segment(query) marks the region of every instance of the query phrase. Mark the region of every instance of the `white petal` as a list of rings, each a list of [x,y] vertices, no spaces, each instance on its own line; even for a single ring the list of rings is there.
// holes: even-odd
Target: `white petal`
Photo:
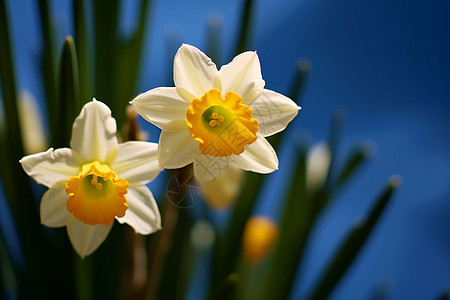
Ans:
[[[41,223],[46,226],[51,227],[61,227],[66,225],[67,217],[68,213],[66,203],[69,198],[65,191],[65,185],[63,181],[54,185],[54,187],[45,192],[42,198],[40,206],[40,215]]]
[[[116,219],[121,223],[126,223],[133,227],[137,234],[149,234],[161,229],[161,219],[159,210],[155,200],[150,190],[144,186],[139,186],[141,187],[130,188],[126,196],[127,200],[128,208],[124,217]]]
[[[140,185],[144,185],[153,180],[163,169],[159,167],[158,158],[158,145],[154,143],[138,141],[130,141],[119,145],[111,151],[116,151],[116,159],[110,164],[112,169],[117,175],[120,178],[126,179],[130,184],[130,186]]]
[[[83,108],[80,114],[76,119],[73,125],[72,137],[70,142],[71,148],[81,154],[87,162],[97,160],[102,162],[105,158],[110,149],[114,147],[118,143],[116,133],[116,123],[115,119],[111,117],[111,111],[106,105],[101,102],[94,99],[94,100],[86,104]]]
[[[218,177],[222,176],[226,172],[228,171],[232,163],[236,156],[218,157],[207,155],[201,153],[197,153],[194,159],[194,165],[193,163],[195,177],[200,184],[202,184],[208,181],[214,180]]]
[[[250,103],[251,101],[257,97],[264,87],[265,83],[262,77],[260,64],[258,56],[255,52],[244,52],[235,57],[229,64],[222,66],[219,72],[222,82],[222,91],[225,96],[226,91],[231,91],[241,96],[244,104]]]
[[[258,134],[258,139],[254,143],[247,146],[246,147],[243,153],[237,156],[234,162],[235,166],[246,170],[264,174],[266,173],[270,173],[278,169],[278,159],[274,150],[264,137]]]
[[[183,44],[176,53],[174,61],[174,82],[176,87],[185,90],[197,98],[201,97],[208,91],[214,87],[214,82],[218,73],[216,66],[208,56],[207,56],[201,51],[195,47],[187,44]],[[179,93],[183,97],[188,97],[188,93]],[[188,103],[193,99],[185,98]]]
[[[80,167],[76,162],[74,158],[74,154],[72,150],[68,148],[63,148],[55,150],[51,148],[45,152],[43,152],[27,156],[26,156],[19,161],[26,173],[30,176],[37,182],[48,187],[52,187],[56,182],[65,181],[71,177],[78,174]]]
[[[194,154],[195,150],[198,149],[199,142],[195,141],[192,137],[189,130],[177,132],[176,133],[163,131],[161,133],[159,142],[158,155],[160,165],[164,168],[171,169],[180,168],[186,165],[193,162]]]
[[[68,214],[67,229],[68,235],[71,242],[74,248],[79,255],[83,258],[88,255],[94,252],[106,238],[110,231],[113,225],[102,225],[104,224],[92,225],[86,224],[80,221],[73,216],[73,214]]]
[[[301,108],[294,103],[291,99],[283,95],[270,90],[264,89],[262,93],[252,102],[249,105],[253,112],[252,117],[258,119],[259,129],[258,133],[259,133],[263,136],[269,136],[284,130],[288,124],[297,114]]]
[[[136,97],[131,103],[136,110],[144,119],[153,124],[166,131],[180,131],[187,128],[186,121],[186,114],[189,104],[180,97],[176,88],[159,87],[148,91]]]

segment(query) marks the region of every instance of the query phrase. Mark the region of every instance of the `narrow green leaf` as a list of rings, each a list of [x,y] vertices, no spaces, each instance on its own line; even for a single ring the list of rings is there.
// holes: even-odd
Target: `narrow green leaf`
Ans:
[[[334,176],[334,172],[336,165],[336,160],[338,151],[338,147],[340,143],[346,118],[346,111],[340,108],[339,109],[335,109],[332,115],[330,130],[328,139],[327,143],[330,150],[331,156],[330,164],[327,175],[324,188],[316,195],[316,200],[313,201],[315,206],[314,211],[315,215],[319,215],[322,210],[327,204],[332,195],[333,188],[335,183]]]
[[[298,105],[300,105],[302,101],[302,97],[305,85],[305,83],[311,68],[311,64],[309,60],[305,58],[301,58],[297,63],[297,66],[295,75],[291,84],[291,87],[288,94],[291,99],[295,101]]]
[[[7,249],[6,244],[1,233],[0,234],[0,291],[2,291],[2,295],[8,299],[17,298],[18,280],[16,273],[14,269],[12,259],[11,261],[11,256]]]
[[[130,39],[125,41],[117,40],[116,65],[115,82],[114,86],[115,90],[116,111],[115,112],[117,121],[120,128],[125,121],[125,109],[128,104],[136,95],[137,83],[140,71],[142,52],[148,26],[147,27],[148,21],[149,7],[151,4],[151,0],[141,0],[139,10],[139,21],[136,29],[131,35]]]
[[[187,210],[179,209],[178,218],[174,235],[172,238],[171,250],[168,256],[166,263],[163,277],[161,283],[161,287],[158,299],[182,299],[187,289],[190,270],[188,269],[192,258],[193,257],[187,256],[193,252],[189,248],[189,243],[190,233],[193,223],[192,218]]]
[[[221,66],[221,46],[222,30],[223,16],[217,12],[213,12],[208,15],[207,22],[206,50],[207,55],[214,61],[216,65]]]
[[[332,117],[329,136],[328,141],[329,146],[332,154],[332,158],[337,156],[336,155],[336,151],[341,140],[344,126],[345,125],[346,117],[346,112],[343,108],[339,108],[334,110]],[[333,166],[333,159],[331,163]]]
[[[359,145],[354,149],[352,151],[347,159],[345,164],[337,178],[336,188],[341,189],[368,159],[372,156],[373,150],[373,145],[370,143],[364,143]]]
[[[41,26],[44,47],[42,56],[41,69],[45,92],[49,122],[51,140],[51,144],[55,147],[60,146],[54,143],[54,139],[58,134],[59,128],[61,121],[56,93],[57,93],[56,82],[56,61],[54,37],[50,13],[48,0],[39,0],[39,7]]]
[[[2,90],[5,120],[4,125],[5,126],[0,143],[1,159],[2,163],[0,169],[2,176],[3,185],[15,220],[27,220],[28,216],[30,222],[37,220],[36,216],[32,216],[35,212],[33,200],[27,177],[20,167],[19,161],[23,156],[23,146],[22,142],[21,131],[17,130],[20,126],[17,103],[17,98],[15,76],[13,64],[13,59],[9,34],[9,27],[5,2],[0,0],[0,77]],[[23,222],[18,222],[18,231],[21,236],[25,237],[28,230]]]
[[[216,290],[218,285],[230,274],[235,272],[237,260],[240,256],[240,252],[241,250],[239,246],[241,243],[243,231],[246,223],[251,214],[253,208],[258,196],[258,193],[263,182],[264,175],[253,173],[246,174],[242,189],[239,196],[236,200],[230,218],[229,226],[228,227],[223,235],[218,235],[214,247],[214,262],[210,287],[210,299],[213,299],[213,291]]]
[[[114,94],[115,77],[117,57],[117,34],[118,22],[119,0],[94,0],[93,5],[95,33],[95,48],[96,84],[95,95],[98,100],[106,103],[114,113],[117,120],[118,114],[116,99],[117,99]],[[125,78],[128,74],[124,76]]]
[[[243,8],[238,31],[238,36],[236,48],[235,52],[235,56],[249,49],[250,42],[251,36],[251,29],[253,18],[254,4],[254,0],[245,0],[243,3]]]
[[[275,248],[267,270],[265,278],[260,292],[259,299],[287,299],[302,256],[304,245],[308,236],[310,225],[314,220],[311,211],[311,201],[306,196],[305,181],[306,183],[306,157],[308,146],[305,137],[299,137],[297,144],[297,152],[295,156],[293,164],[295,167],[288,186],[288,191],[282,212],[278,243]]]
[[[23,156],[23,149],[21,131],[16,129],[20,127],[17,103],[16,79],[13,64],[14,60],[12,54],[9,32],[8,16],[4,0],[1,0],[0,5],[0,79],[3,103],[5,121],[0,125],[4,127],[1,131],[2,137],[0,150],[1,162],[0,167],[3,183],[7,197],[10,202],[11,209],[16,216],[20,212],[21,201],[19,196],[20,192],[15,188],[18,178],[15,177],[19,170],[18,160]]]
[[[61,134],[57,138],[57,142],[63,146],[69,146],[73,121],[81,110],[79,78],[77,55],[73,38],[69,36],[65,40],[61,56],[59,75],[59,90],[58,95],[59,99],[60,114],[63,120],[60,125],[60,131],[57,133]]]
[[[80,98],[83,104],[89,101],[94,97],[93,86],[93,72],[94,74],[92,51],[92,44],[86,25],[88,22],[85,12],[84,0],[73,0],[72,2],[74,23],[74,28],[75,32],[74,36],[78,58],[78,67],[80,75]]]
[[[450,288],[447,288],[435,299],[440,300],[449,300],[450,298]]]
[[[378,198],[367,219],[362,221],[356,225],[344,240],[334,256],[326,270],[311,294],[310,299],[326,299],[330,293],[342,277],[353,262],[368,238],[379,219],[392,197],[393,193],[400,184],[401,179],[397,176],[393,176],[381,194]]]
[[[193,183],[194,178],[192,164],[170,172],[171,178],[168,182],[167,190],[169,191],[161,209],[162,215],[161,219],[164,230],[154,235],[151,251],[148,257],[148,279],[145,289],[146,299],[159,299],[165,295],[164,292],[170,293],[169,289],[173,289],[171,297],[175,297],[176,289],[178,285],[183,286],[184,282],[183,277],[183,270],[176,270],[180,267],[184,269],[185,266],[180,266],[180,261],[182,257],[180,251],[184,249],[180,246],[186,242],[187,234],[183,228],[183,224],[189,229],[192,224],[187,212],[183,210],[177,205],[184,202],[189,192],[189,188]],[[171,260],[178,260],[178,264]],[[171,279],[170,275],[176,277]],[[184,240],[177,240],[177,237]]]

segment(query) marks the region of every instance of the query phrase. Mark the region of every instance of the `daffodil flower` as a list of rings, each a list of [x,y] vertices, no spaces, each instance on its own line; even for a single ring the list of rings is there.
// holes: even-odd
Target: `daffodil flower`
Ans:
[[[162,129],[158,153],[161,166],[170,169],[179,168],[193,162],[195,176],[201,183],[212,180],[226,172],[232,165],[242,169],[262,173],[270,173],[278,168],[278,160],[274,150],[265,138],[283,130],[297,114],[300,108],[290,99],[278,93],[264,88],[265,83],[262,77],[259,59],[256,52],[245,52],[237,56],[228,64],[217,70],[216,65],[200,50],[184,43],[178,51],[174,60],[174,79],[175,87],[159,87],[137,96],[131,103],[143,118]]]
[[[152,193],[145,185],[156,177],[161,170],[157,160],[157,144],[153,143],[134,141],[119,144],[116,135],[116,123],[108,107],[95,99],[84,106],[74,123],[70,144],[71,148],[49,149],[48,151],[24,157],[20,162],[25,172],[37,182],[50,188],[43,196],[40,206],[41,223],[49,227],[60,227],[67,226],[68,235],[74,248],[81,257],[92,254],[106,238],[113,225],[115,219],[122,223],[128,223],[140,234],[149,234],[160,229],[160,214]]]

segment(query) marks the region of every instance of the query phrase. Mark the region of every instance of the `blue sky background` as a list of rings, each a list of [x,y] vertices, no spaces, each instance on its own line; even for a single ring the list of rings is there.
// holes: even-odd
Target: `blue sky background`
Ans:
[[[450,1],[382,0],[378,1],[314,0],[262,0],[257,3],[252,49],[257,50],[267,88],[286,93],[298,59],[304,56],[310,60],[312,67],[305,91],[301,112],[289,128],[289,137],[299,130],[309,130],[313,143],[327,138],[332,112],[337,108],[345,108],[347,116],[341,154],[360,141],[371,140],[377,145],[375,157],[323,215],[308,246],[302,277],[293,292],[292,299],[305,296],[337,245],[352,224],[366,214],[378,192],[392,174],[402,175],[403,184],[360,255],[332,295],[332,299],[368,299],[377,287],[387,287],[392,299],[434,299],[450,282],[450,186],[450,140],[448,136],[450,105]],[[170,1],[154,0],[139,91],[167,84],[172,57],[168,53],[167,36],[177,47],[179,42],[189,43],[204,49],[208,13],[219,12],[223,19],[222,53],[226,64],[231,58],[241,1],[183,0]],[[37,4],[34,0],[8,1],[15,46],[15,56],[20,86],[32,92],[39,101],[43,101],[44,93],[41,88],[38,60],[42,45]],[[286,140],[286,146],[279,154],[281,170],[270,176],[272,183],[267,189],[269,194],[254,213],[273,214],[277,206],[277,195],[283,191],[281,180],[289,165],[290,143]],[[72,32],[71,1],[52,1],[60,48],[64,37]],[[134,24],[134,0],[124,6],[121,32],[126,33]],[[152,140],[158,139],[153,130]]]

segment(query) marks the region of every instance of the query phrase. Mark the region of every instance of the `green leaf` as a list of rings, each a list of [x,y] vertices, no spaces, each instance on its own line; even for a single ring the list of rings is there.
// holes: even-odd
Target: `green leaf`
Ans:
[[[115,114],[119,113],[117,109],[117,103],[115,103],[117,99],[114,94],[115,77],[117,54],[117,34],[118,22],[119,0],[93,0],[93,6],[95,33],[95,47],[96,85],[95,94],[97,99],[107,104]],[[125,78],[128,74],[124,76]]]
[[[288,187],[288,191],[282,212],[282,216],[280,221],[279,240],[275,248],[267,270],[265,278],[260,291],[259,299],[287,299],[291,290],[292,282],[296,274],[303,251],[304,245],[308,236],[310,225],[314,220],[314,216],[311,211],[312,207],[311,199],[307,198],[305,186],[306,180],[306,157],[308,146],[307,140],[303,137],[299,137],[297,143],[297,152],[292,163],[295,166]]]
[[[212,60],[218,66],[222,65],[221,62],[221,46],[222,30],[223,16],[217,12],[213,12],[208,15],[207,24],[206,48],[206,53]]]
[[[188,280],[184,277],[189,271],[189,263],[185,261],[189,259],[184,251],[189,252],[189,248],[182,246],[187,244],[190,229],[192,225],[192,220],[187,211],[180,208],[177,204],[185,203],[185,198],[189,192],[189,187],[194,184],[194,180],[192,164],[182,168],[174,170],[170,172],[172,180],[169,180],[167,188],[169,192],[161,208],[162,231],[155,234],[152,240],[152,245],[150,253],[148,256],[148,277],[147,284],[145,288],[146,295],[145,299],[177,299],[180,292],[185,290]]]
[[[446,300],[450,299],[450,288],[446,288],[439,296],[440,297],[435,298],[438,300]]]
[[[115,112],[117,121],[120,128],[125,121],[125,109],[128,104],[136,95],[137,84],[139,76],[141,64],[142,51],[145,40],[147,30],[149,7],[152,1],[148,0],[141,0],[139,10],[139,21],[137,26],[130,39],[117,41],[116,63],[116,69],[114,85],[115,91],[114,95],[115,99]]]
[[[314,289],[309,299],[326,299],[330,293],[351,265],[365,243],[386,207],[389,202],[392,198],[393,193],[400,184],[401,179],[397,176],[393,176],[381,194],[378,198],[367,219],[360,222],[351,231],[341,244],[319,282]]]
[[[62,118],[60,125],[60,129],[58,132],[57,140],[58,144],[62,144],[64,146],[69,146],[73,121],[79,113],[81,109],[80,92],[78,66],[77,55],[73,38],[69,36],[65,40],[61,56],[60,64],[58,97],[60,110],[59,114]]]
[[[122,41],[118,37],[118,13],[120,5],[119,0],[95,0],[94,5],[95,27],[96,71],[96,97],[109,105],[120,129],[126,120],[125,108],[135,95],[139,71],[142,48],[147,27],[147,16],[149,9],[150,0],[141,0],[141,4],[139,8],[139,20],[137,28],[129,40]]]
[[[243,3],[243,9],[239,25],[237,43],[234,57],[235,56],[249,49],[250,41],[251,37],[251,29],[253,18],[254,4],[254,0],[245,0]]]
[[[306,80],[309,74],[311,68],[311,64],[309,60],[305,58],[301,58],[297,63],[296,71],[295,75],[291,84],[291,87],[288,94],[290,98],[296,102],[299,106],[301,103],[302,99],[301,97],[303,94],[304,89]]]
[[[216,290],[218,285],[230,274],[235,272],[237,261],[240,256],[241,249],[239,245],[241,244],[242,236],[245,225],[252,212],[254,205],[256,202],[261,185],[263,183],[264,175],[253,173],[246,174],[242,189],[239,196],[236,200],[233,208],[228,227],[223,235],[218,235],[214,247],[214,262],[210,287],[210,299],[213,299],[213,291]]]
[[[346,112],[343,108],[338,108],[333,111],[330,129],[328,140],[328,143],[332,154],[332,158],[336,157],[336,152],[339,144],[342,138],[343,129],[345,124],[346,118]],[[331,164],[333,165],[333,158]]]
[[[37,221],[36,210],[34,207],[34,200],[32,196],[30,187],[27,183],[28,179],[26,175],[20,167],[19,161],[23,156],[23,147],[20,126],[17,103],[17,95],[14,69],[13,64],[14,60],[12,55],[7,14],[4,0],[0,0],[0,75],[5,115],[4,130],[2,130],[0,153],[1,161],[0,168],[3,184],[13,215],[17,223],[19,233],[24,239],[29,229],[27,222],[17,222],[19,220]]]
[[[374,148],[372,144],[367,142],[357,146],[355,149],[354,148],[348,157],[345,164],[337,178],[337,184],[336,182],[337,189],[341,189],[352,177],[367,160],[371,157],[373,152],[373,148]]]
[[[47,0],[39,0],[39,8],[44,50],[41,65],[41,70],[44,83],[49,123],[50,130],[51,144],[54,148],[60,146],[55,142],[55,138],[58,134],[60,123],[59,108],[56,93],[57,93],[56,80],[56,60],[55,51],[54,36],[49,9],[49,4]]]
[[[189,244],[190,234],[193,224],[192,218],[187,210],[179,209],[178,210],[178,218],[175,231],[172,240],[171,248],[166,261],[164,273],[161,281],[161,285],[158,299],[182,299],[187,289],[192,270],[190,264],[193,252]],[[173,205],[171,202],[169,205]]]
[[[13,267],[13,263],[9,252],[6,246],[6,244],[3,238],[2,233],[0,233],[0,288],[3,296],[9,295],[11,299],[17,297],[16,293],[18,288],[18,279],[15,271]]]
[[[16,216],[20,213],[21,205],[20,192],[16,187],[16,183],[19,178],[23,178],[23,172],[19,168],[18,160],[23,157],[23,149],[21,131],[16,129],[20,128],[17,101],[16,79],[13,65],[14,61],[12,54],[9,32],[8,16],[4,0],[1,0],[0,5],[0,78],[5,120],[2,124],[1,136],[0,159],[1,160],[0,169],[3,183],[7,197],[10,202],[11,209]]]
[[[73,0],[72,2],[74,23],[74,30],[75,32],[74,37],[76,45],[76,51],[78,55],[78,67],[80,75],[80,96],[82,104],[84,104],[89,101],[94,97],[93,86],[93,75],[94,73],[92,51],[92,43],[86,27],[87,21],[85,13],[84,0]]]

